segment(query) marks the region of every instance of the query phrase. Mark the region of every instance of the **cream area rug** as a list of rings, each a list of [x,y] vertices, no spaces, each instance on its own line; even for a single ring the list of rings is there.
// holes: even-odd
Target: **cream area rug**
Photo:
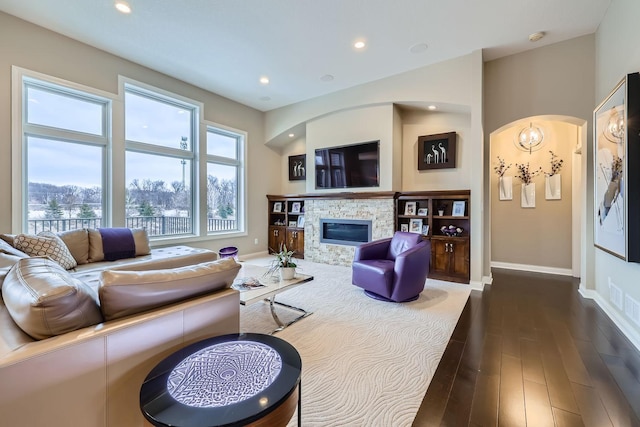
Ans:
[[[275,299],[314,313],[274,335],[293,344],[302,357],[302,426],[398,427],[411,425],[447,344],[470,293],[470,286],[428,279],[418,300],[402,304],[377,301],[366,296],[362,289],[351,285],[351,267],[318,264],[301,260],[299,272],[314,275],[314,280],[278,295]],[[269,333],[277,327],[270,313],[268,303],[260,302],[247,306],[241,306],[241,332]],[[284,322],[298,315],[284,307],[277,307],[277,313]],[[272,258],[255,258],[243,262],[267,266]],[[289,426],[297,426],[297,416],[293,416]]]

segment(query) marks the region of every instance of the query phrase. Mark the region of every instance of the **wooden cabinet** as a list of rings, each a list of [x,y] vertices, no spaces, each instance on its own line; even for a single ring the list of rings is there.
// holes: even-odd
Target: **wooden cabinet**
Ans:
[[[468,283],[470,276],[470,191],[466,190],[459,191],[422,191],[398,193],[396,200],[396,230],[414,232],[421,234],[423,238],[431,240],[431,263],[429,277],[443,280]]]
[[[468,283],[470,275],[469,266],[470,266],[469,251],[469,237],[451,237],[431,236],[431,261],[429,277],[450,281]]]
[[[304,259],[304,198],[268,195],[268,207],[269,229],[268,242],[269,252],[279,251],[283,245],[286,245],[288,250],[295,250],[294,257]]]

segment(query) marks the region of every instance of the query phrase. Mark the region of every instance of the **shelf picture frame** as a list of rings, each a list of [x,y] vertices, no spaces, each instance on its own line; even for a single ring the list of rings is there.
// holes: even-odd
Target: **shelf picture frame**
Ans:
[[[409,230],[409,225],[407,223],[404,223],[400,224],[400,231],[403,232],[408,232]]]
[[[293,202],[291,206],[291,213],[300,213],[301,211],[301,202]]]
[[[289,220],[288,225],[290,227],[297,227],[297,221],[293,220]]]
[[[302,215],[297,218],[297,227],[300,228],[304,228],[305,220],[305,219],[304,215]]]
[[[628,262],[640,262],[640,225],[637,219],[640,214],[640,199],[636,197],[626,197],[636,193],[640,184],[640,98],[640,74],[636,72],[626,75],[594,111],[593,121],[594,153],[594,246]]]
[[[419,208],[417,212],[417,215],[420,216],[428,216],[428,208]]]
[[[422,234],[426,236],[428,235],[429,231],[429,226],[428,224],[424,224],[422,227]]]
[[[456,217],[460,217],[464,216],[465,212],[466,202],[464,201],[455,201],[453,202],[452,211],[452,216]]]
[[[276,213],[281,213],[282,211],[282,202],[274,202],[273,207],[273,212]]]
[[[437,134],[420,136],[418,138],[418,170],[425,170],[449,168],[455,168],[457,135],[455,131]]]
[[[288,167],[289,181],[306,180],[306,154],[288,156]]]
[[[409,232],[413,233],[422,234],[423,219],[411,219],[409,225]]]
[[[416,215],[416,202],[414,201],[410,201],[405,203],[405,208],[404,215]]]

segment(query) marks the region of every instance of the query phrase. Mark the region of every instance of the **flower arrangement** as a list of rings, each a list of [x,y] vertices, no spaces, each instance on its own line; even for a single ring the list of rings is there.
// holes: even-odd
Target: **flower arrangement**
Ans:
[[[521,180],[523,184],[527,185],[532,183],[533,178],[543,172],[541,166],[534,170],[531,170],[528,162],[525,164],[516,163],[516,168],[518,169],[518,173],[516,177]]]
[[[498,160],[498,165],[494,167],[494,171],[498,174],[499,177],[503,177],[504,173],[511,167],[511,164],[507,165],[506,164],[505,160],[503,159],[499,156],[497,156]]]
[[[273,251],[274,258],[266,273],[265,271],[264,277],[273,275],[274,274],[283,268],[296,268],[297,264],[294,262],[295,258],[293,256],[295,252],[287,249],[286,245],[282,245],[279,252]]]
[[[443,225],[440,229],[441,233],[450,237],[455,236],[461,236],[464,230],[461,227],[457,227],[453,225],[448,225],[450,226]]]
[[[558,158],[558,157],[553,151],[549,150],[550,155],[551,153],[551,158],[550,162],[551,166],[551,170],[549,173],[545,172],[545,175],[550,177],[551,176],[558,174],[563,164],[563,160]]]

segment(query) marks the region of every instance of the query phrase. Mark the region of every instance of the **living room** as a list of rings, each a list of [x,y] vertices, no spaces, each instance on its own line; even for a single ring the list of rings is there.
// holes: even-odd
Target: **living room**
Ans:
[[[596,32],[543,47],[485,62],[481,51],[299,103],[263,112],[223,97],[5,13],[0,13],[1,42],[0,77],[5,89],[0,95],[0,128],[3,132],[0,147],[0,198],[7,202],[0,204],[0,231],[19,232],[15,188],[20,177],[14,169],[16,160],[12,150],[15,111],[12,102],[12,66],[100,90],[114,98],[115,108],[120,108],[121,76],[202,102],[204,119],[247,132],[246,232],[213,240],[181,240],[193,246],[215,250],[227,246],[237,246],[243,255],[267,251],[267,194],[300,194],[316,192],[313,181],[288,181],[287,156],[305,154],[308,160],[316,147],[381,139],[385,153],[380,191],[467,189],[471,190],[471,285],[477,289],[490,282],[492,261],[574,271],[574,257],[552,256],[558,248],[551,241],[528,254],[526,262],[493,258],[494,254],[520,251],[520,242],[502,239],[496,253],[491,208],[496,191],[491,182],[495,158],[493,141],[504,126],[517,128],[532,116],[569,123],[580,131],[572,146],[582,146],[581,174],[577,183],[582,195],[577,233],[583,239],[578,251],[581,295],[595,300],[634,344],[640,349],[640,327],[609,301],[609,282],[617,284],[624,294],[640,302],[640,290],[634,285],[640,275],[640,268],[593,247],[592,111],[626,74],[640,70],[640,54],[636,45],[634,16],[640,15],[640,6],[634,0],[613,0]],[[416,168],[416,136],[455,130],[460,137],[457,168],[421,174]],[[114,163],[114,195],[123,196],[117,185],[124,186],[122,158]],[[530,221],[542,230],[547,219],[539,214]],[[424,108],[433,102],[443,106],[442,112],[430,113]],[[548,258],[564,259],[561,265],[549,265]],[[124,136],[114,134],[114,143],[122,145]],[[114,226],[124,214],[113,213]]]

